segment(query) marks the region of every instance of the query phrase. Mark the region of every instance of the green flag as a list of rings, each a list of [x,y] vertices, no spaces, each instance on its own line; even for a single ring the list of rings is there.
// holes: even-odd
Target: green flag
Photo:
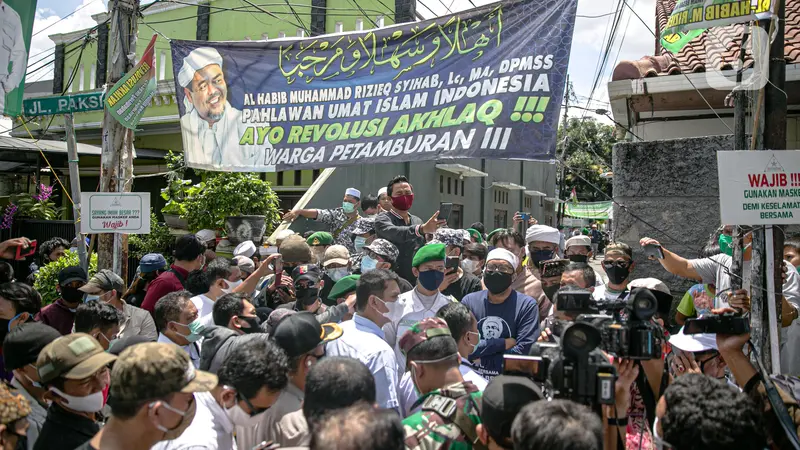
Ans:
[[[695,38],[701,35],[706,29],[696,29],[688,31],[670,34],[661,36],[661,46],[673,54],[679,53],[682,48]]]
[[[157,36],[153,35],[138,64],[128,73],[115,84],[107,94],[105,103],[111,114],[126,128],[135,129],[156,91],[156,85],[154,61],[154,46]]]

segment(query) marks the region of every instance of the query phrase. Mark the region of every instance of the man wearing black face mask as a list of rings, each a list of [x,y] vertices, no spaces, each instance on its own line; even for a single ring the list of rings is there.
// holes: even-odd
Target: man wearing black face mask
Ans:
[[[279,306],[279,309],[284,308],[290,308],[300,312],[305,311],[313,313],[316,317],[319,323],[326,323],[330,322],[337,323],[341,321],[347,314],[353,312],[348,304],[340,304],[330,307],[322,303],[320,296],[320,292],[324,287],[324,282],[321,278],[321,273],[317,266],[308,264],[296,267],[291,274],[294,281],[295,293],[296,301]]]
[[[589,258],[592,254],[591,239],[587,236],[580,236],[572,237],[566,241],[565,257],[576,263],[584,263],[588,264]],[[600,286],[604,285],[603,278],[600,274],[595,271],[595,282],[594,286]]]
[[[593,297],[598,300],[617,300],[622,301],[626,299],[629,293],[628,285],[635,267],[635,263],[632,259],[632,250],[627,244],[621,243],[611,243],[605,247],[605,254],[602,263],[608,279],[608,283],[604,286],[597,287],[593,293]]]
[[[255,308],[247,299],[246,294],[232,293],[223,296],[215,302],[212,315],[214,323],[207,326],[208,330],[204,331],[204,340],[201,348],[199,368],[216,374],[234,349],[246,342],[255,340],[264,341],[268,340],[268,335],[262,332],[260,320],[256,314]]]
[[[75,313],[78,306],[82,301],[84,297],[84,293],[78,290],[87,283],[88,279],[86,272],[80,267],[75,266],[62,269],[58,275],[58,284],[56,288],[62,296],[51,304],[45,307],[36,315],[35,319],[58,330],[63,335],[71,334],[74,323]]]

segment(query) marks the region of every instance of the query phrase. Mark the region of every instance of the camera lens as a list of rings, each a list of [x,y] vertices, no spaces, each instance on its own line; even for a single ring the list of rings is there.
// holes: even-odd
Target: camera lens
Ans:
[[[581,355],[586,355],[596,348],[601,343],[601,335],[599,330],[591,324],[578,322],[568,327],[564,332],[562,339],[562,347],[565,355],[573,357]]]
[[[632,289],[629,302],[629,306],[634,316],[639,320],[644,321],[649,320],[656,314],[658,307],[658,302],[654,294],[647,289],[643,288]]]

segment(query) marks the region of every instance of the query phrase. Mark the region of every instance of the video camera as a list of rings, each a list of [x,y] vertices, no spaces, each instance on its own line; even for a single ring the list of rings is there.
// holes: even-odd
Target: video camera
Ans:
[[[615,404],[614,388],[617,377],[616,369],[598,348],[602,339],[600,330],[591,324],[578,322],[567,327],[560,339],[560,345],[556,343],[537,343],[532,346],[530,356],[504,355],[504,374],[523,375],[543,384],[552,397],[569,399],[582,404],[597,406],[604,404]]]
[[[654,294],[647,289],[637,288],[632,290],[627,301],[602,301],[594,300],[588,291],[569,289],[559,291],[556,295],[556,310],[568,314],[577,314],[577,322],[592,322],[600,331],[602,339],[601,348],[608,353],[623,359],[647,360],[660,358],[664,332],[650,320],[658,312],[658,301]],[[597,315],[601,312],[607,312],[612,315]]]
[[[742,317],[734,313],[725,313],[723,314],[713,314],[694,319],[688,319],[685,324],[683,333],[688,335],[705,333],[712,334],[743,335],[750,332],[750,324],[748,318]]]

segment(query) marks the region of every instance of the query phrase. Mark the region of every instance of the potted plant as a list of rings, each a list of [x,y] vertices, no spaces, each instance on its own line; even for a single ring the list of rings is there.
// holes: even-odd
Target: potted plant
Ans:
[[[209,229],[224,229],[231,244],[235,245],[243,241],[251,240],[257,244],[261,242],[266,231],[274,229],[280,221],[278,196],[272,191],[269,183],[254,174],[246,173],[227,173],[205,172],[203,176],[204,181],[189,189],[189,194],[185,202],[186,211],[190,230]]]
[[[161,190],[161,197],[167,202],[161,211],[168,227],[179,229],[188,229],[188,221],[186,218],[186,208],[184,203],[191,181],[183,179],[185,170],[183,154],[175,154],[170,150],[165,158],[167,165],[168,172],[166,176],[167,182],[167,186]]]
[[[34,195],[27,193],[12,194],[10,197],[10,202],[5,208],[3,212],[2,224],[0,224],[0,228],[5,229],[11,229],[13,222],[15,218],[26,219],[49,221],[59,220],[63,215],[65,207],[56,207],[51,198],[54,187],[41,184],[39,186],[39,193]]]

